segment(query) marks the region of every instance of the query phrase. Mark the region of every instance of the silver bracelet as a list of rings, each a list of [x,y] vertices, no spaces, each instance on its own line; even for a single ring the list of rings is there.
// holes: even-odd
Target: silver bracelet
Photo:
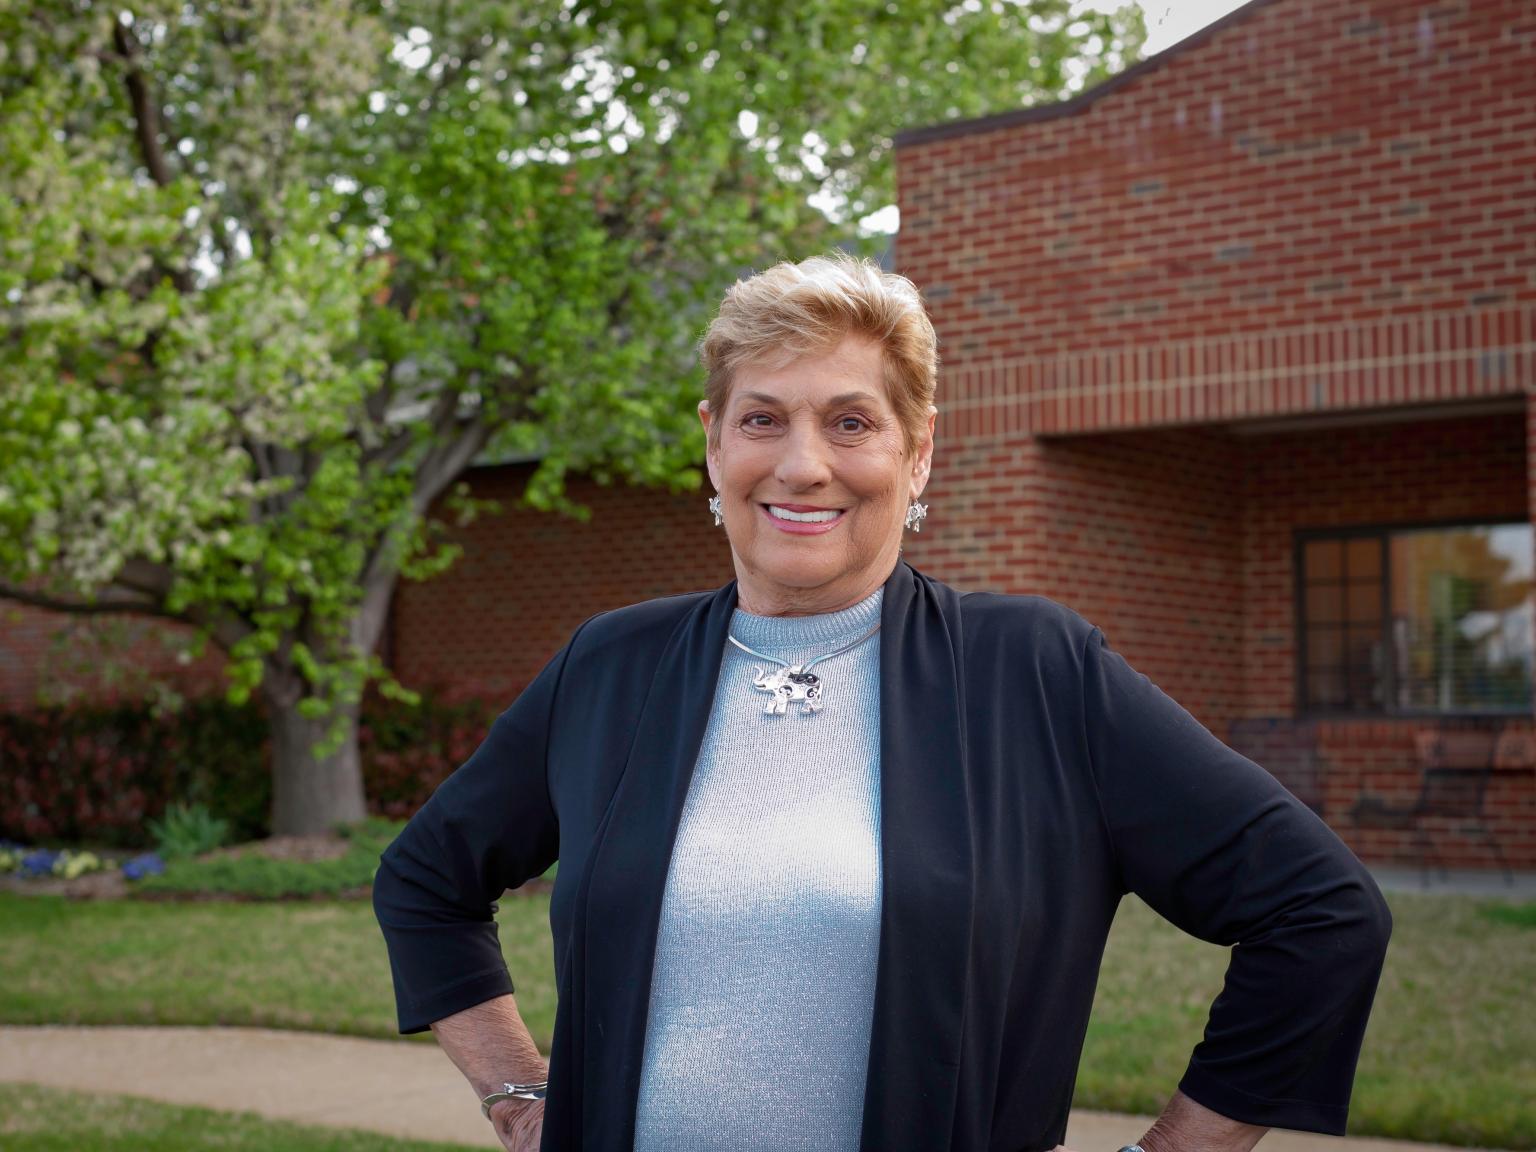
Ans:
[[[538,1082],[524,1084],[504,1083],[501,1090],[487,1095],[481,1102],[482,1113],[490,1120],[490,1107],[504,1099],[544,1100],[547,1093],[547,1080]]]

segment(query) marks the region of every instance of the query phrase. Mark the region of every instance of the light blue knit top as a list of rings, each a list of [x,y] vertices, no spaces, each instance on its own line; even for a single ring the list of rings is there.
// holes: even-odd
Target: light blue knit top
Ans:
[[[857,1150],[860,1136],[878,953],[881,894],[879,632],[856,648],[814,667],[824,693],[821,712],[809,714],[793,701],[784,715],[765,715],[770,696],[753,685],[753,669],[777,667],[727,644],[707,728],[673,848],[659,926],[637,1117],[636,1152],[811,1152]],[[882,590],[842,612],[807,617],[761,617],[737,610],[730,631],[752,649],[800,663],[858,638],[879,620]]]

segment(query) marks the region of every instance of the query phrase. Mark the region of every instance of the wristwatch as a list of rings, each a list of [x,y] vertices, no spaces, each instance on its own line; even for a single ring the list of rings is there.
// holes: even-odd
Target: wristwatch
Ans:
[[[547,1093],[547,1081],[523,1084],[505,1083],[500,1091],[494,1092],[483,1098],[481,1102],[482,1113],[489,1119],[491,1106],[503,1100],[510,1099],[543,1100]]]
[[[1146,1152],[1139,1144],[1131,1144],[1122,1147],[1118,1152]]]

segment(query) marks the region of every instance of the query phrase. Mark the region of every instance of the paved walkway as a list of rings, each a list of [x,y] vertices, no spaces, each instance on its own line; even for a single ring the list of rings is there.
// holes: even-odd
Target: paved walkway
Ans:
[[[1470,896],[1524,902],[1536,900],[1536,871],[1517,871],[1507,875],[1495,870],[1450,869],[1443,872],[1432,867],[1425,869],[1409,867],[1372,865],[1370,871],[1383,891]]]
[[[233,1111],[251,1111],[273,1118],[499,1149],[471,1089],[436,1045],[254,1029],[202,1028],[84,1028],[44,1027],[0,1027],[0,1081],[40,1084],[67,1089],[108,1092]],[[1149,1123],[1147,1118],[1077,1111],[1069,1124],[1067,1146],[1087,1152],[1109,1152],[1140,1137]],[[1275,1131],[1261,1142],[1262,1152],[1431,1152],[1436,1146],[1384,1140],[1344,1139]]]

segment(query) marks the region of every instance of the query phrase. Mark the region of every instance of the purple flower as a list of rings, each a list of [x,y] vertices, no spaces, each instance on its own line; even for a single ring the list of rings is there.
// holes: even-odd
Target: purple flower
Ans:
[[[140,855],[124,862],[122,868],[124,876],[129,880],[137,880],[149,875],[158,875],[165,871],[165,863],[158,854],[152,852]]]
[[[27,877],[39,877],[51,875],[54,864],[60,854],[56,852],[40,849],[29,853],[23,857],[20,863],[20,873]]]

